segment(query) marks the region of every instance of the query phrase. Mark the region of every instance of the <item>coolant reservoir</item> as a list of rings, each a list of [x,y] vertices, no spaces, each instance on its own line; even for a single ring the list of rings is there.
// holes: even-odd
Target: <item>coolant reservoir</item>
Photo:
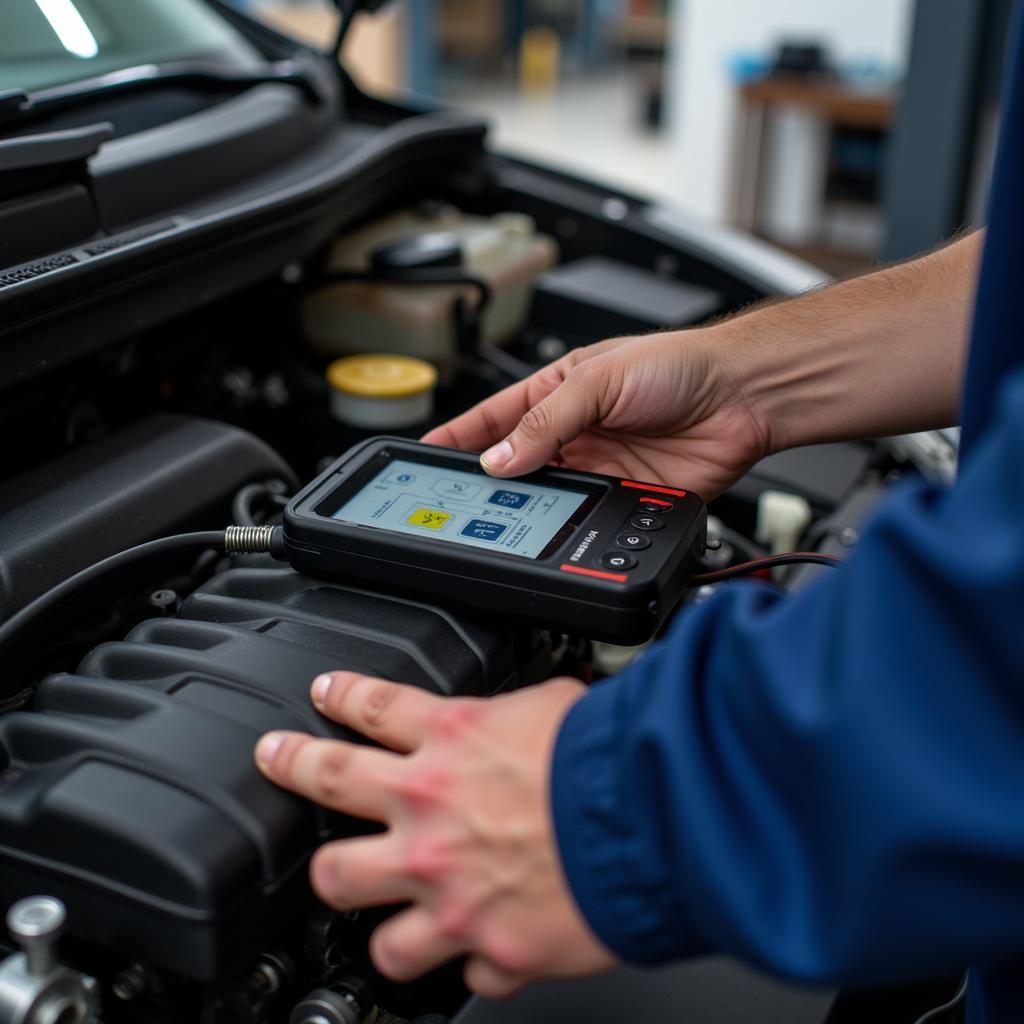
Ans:
[[[506,345],[525,325],[535,278],[555,265],[559,254],[554,239],[538,232],[532,219],[523,214],[503,213],[490,217],[468,216],[452,207],[442,207],[425,215],[412,210],[399,212],[336,241],[327,266],[333,272],[370,270],[373,254],[390,245],[422,235],[444,233],[457,242],[462,254],[462,270],[486,280],[493,290],[492,299],[481,324],[481,339],[493,345]],[[438,368],[443,382],[450,380],[455,365],[456,341],[453,304],[461,296],[468,304],[477,301],[476,290],[468,286],[362,282],[331,284],[312,293],[303,304],[304,331],[317,352],[323,355],[378,352],[399,353],[427,360]]]

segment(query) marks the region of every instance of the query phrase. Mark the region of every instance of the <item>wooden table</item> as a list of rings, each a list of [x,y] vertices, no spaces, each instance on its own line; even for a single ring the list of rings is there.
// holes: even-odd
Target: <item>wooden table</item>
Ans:
[[[798,108],[818,116],[832,128],[845,127],[885,131],[891,127],[898,105],[898,93],[891,88],[859,88],[832,78],[774,75],[743,84],[739,90],[739,113],[734,147],[732,199],[733,221],[737,226],[750,230],[757,230],[763,187],[767,132],[773,113],[782,108]]]

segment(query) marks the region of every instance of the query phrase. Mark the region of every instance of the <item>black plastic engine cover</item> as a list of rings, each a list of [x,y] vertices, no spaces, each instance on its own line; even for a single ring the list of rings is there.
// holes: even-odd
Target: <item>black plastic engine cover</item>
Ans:
[[[148,620],[121,642],[102,645],[85,658],[76,674],[52,676],[40,685],[33,710],[12,713],[0,720],[0,746],[6,762],[0,775],[0,896],[5,906],[27,894],[48,893],[67,903],[70,933],[177,975],[210,980],[241,970],[312,905],[305,869],[311,853],[328,836],[369,830],[372,826],[328,813],[267,783],[252,764],[255,739],[269,728],[299,729],[323,736],[353,736],[316,713],[308,697],[311,678],[326,669],[347,668],[401,680],[445,694],[484,695],[542,675],[546,653],[536,635],[513,634],[502,626],[485,625],[421,604],[326,584],[276,569],[235,569],[217,577],[190,597],[177,618]]]
[[[73,574],[124,549],[146,541],[225,521],[230,495],[249,482],[276,477],[294,483],[288,464],[262,441],[246,431],[224,423],[187,416],[164,414],[144,418],[125,428],[0,483],[0,621]]]

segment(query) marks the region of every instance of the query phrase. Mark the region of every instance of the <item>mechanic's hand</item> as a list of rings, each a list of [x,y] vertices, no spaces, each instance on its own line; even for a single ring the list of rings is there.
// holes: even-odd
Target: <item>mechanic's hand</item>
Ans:
[[[616,961],[590,932],[566,886],[555,843],[549,807],[549,768],[558,728],[569,709],[585,691],[578,681],[563,678],[513,694],[484,700],[443,698],[421,690],[347,672],[334,672],[313,681],[313,701],[323,714],[360,732],[391,750],[313,738],[300,733],[270,733],[262,738],[255,753],[259,767],[271,780],[330,808],[387,824],[385,834],[329,842],[315,854],[310,868],[313,887],[322,900],[337,910],[404,902],[412,904],[380,926],[371,939],[371,955],[380,972],[398,981],[411,978],[467,953],[466,982],[471,989],[490,998],[503,998],[537,977],[587,974],[611,967]]]
[[[485,450],[481,462],[489,474],[502,477],[519,476],[554,462],[582,470],[686,487],[711,500],[769,452],[768,433],[746,402],[730,364],[729,344],[713,330],[695,330],[613,340],[569,352],[566,356],[424,436],[424,442],[472,450]]]

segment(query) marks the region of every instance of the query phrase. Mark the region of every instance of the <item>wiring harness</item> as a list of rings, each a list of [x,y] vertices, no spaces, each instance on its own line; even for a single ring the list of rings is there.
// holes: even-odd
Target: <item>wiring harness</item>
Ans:
[[[843,560],[834,556],[815,552],[791,552],[756,559],[718,570],[691,576],[690,585],[696,587],[717,583],[783,566],[798,564],[813,564],[831,567],[838,567],[843,564]]]
[[[228,554],[268,554],[284,560],[283,529],[279,526],[231,526],[224,530],[196,532],[158,539],[122,551],[78,572],[31,602],[0,625],[0,661],[5,679],[13,676],[39,652],[51,649],[56,619],[78,614],[92,606],[105,594],[116,594],[136,577],[141,569],[154,574],[176,567],[187,553],[218,549]]]

